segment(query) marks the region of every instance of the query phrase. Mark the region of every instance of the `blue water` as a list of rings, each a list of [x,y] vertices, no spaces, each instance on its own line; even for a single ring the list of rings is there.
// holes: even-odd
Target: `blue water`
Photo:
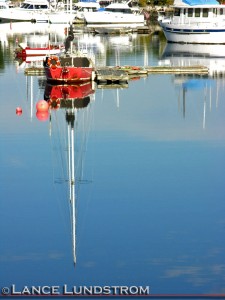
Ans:
[[[36,102],[44,98],[45,76],[25,76],[12,56],[17,39],[24,39],[22,34],[14,33],[7,36],[8,44],[3,40],[0,45],[0,163],[1,167],[0,176],[0,287],[14,288],[18,292],[26,286],[59,286],[60,293],[65,284],[69,292],[73,287],[96,286],[149,286],[151,294],[224,294],[225,263],[224,259],[225,207],[225,121],[224,76],[204,78],[205,84],[196,89],[186,86],[185,100],[180,80],[188,82],[190,78],[164,74],[152,75],[129,82],[127,88],[100,89],[95,85],[95,91],[88,106],[76,111],[74,136],[76,219],[76,263],[74,264],[71,221],[70,191],[69,187],[67,126],[64,109],[54,110],[46,121],[39,121],[36,116]],[[166,40],[156,36],[140,35],[125,45],[113,43],[104,51],[111,37],[95,36],[101,41],[102,53],[97,46],[93,46],[93,51],[101,64],[114,65],[119,61],[121,65],[157,65]],[[23,107],[23,115],[16,115],[17,106]],[[200,77],[193,77],[200,83]]]

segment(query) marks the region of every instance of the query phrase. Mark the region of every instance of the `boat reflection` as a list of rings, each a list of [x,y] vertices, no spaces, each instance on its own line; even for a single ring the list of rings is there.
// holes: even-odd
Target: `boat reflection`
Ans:
[[[162,65],[183,66],[190,66],[199,65],[206,66],[209,70],[209,76],[225,76],[225,45],[210,45],[188,44],[183,44],[167,43],[165,47],[161,58],[158,62]]]
[[[76,202],[77,194],[76,189],[78,182],[80,182],[79,170],[81,164],[76,159],[76,171],[75,168],[75,137],[78,131],[78,126],[79,112],[82,110],[83,115],[86,111],[89,117],[88,107],[89,109],[91,103],[94,99],[94,95],[95,91],[91,83],[87,83],[78,85],[53,85],[46,83],[44,94],[44,98],[49,104],[47,115],[49,115],[50,125],[50,136],[52,135],[52,131],[58,129],[63,127],[62,121],[57,126],[53,126],[53,115],[55,115],[55,122],[59,118],[58,114],[63,113],[67,126],[67,158],[64,160],[67,161],[67,180],[69,184],[69,203],[71,222],[72,243],[73,261],[75,266],[76,262]],[[85,120],[88,124],[88,119]],[[85,122],[84,118],[81,119]]]
[[[164,65],[176,67],[189,66],[196,66],[198,65],[208,67],[208,74],[200,75],[177,74],[173,77],[175,86],[178,87],[179,95],[178,107],[182,107],[182,112],[184,119],[186,116],[186,106],[190,104],[193,100],[202,101],[202,126],[204,130],[206,126],[206,115],[211,112],[214,104],[217,110],[219,104],[220,92],[222,98],[223,89],[225,81],[225,45],[209,45],[187,44],[183,44],[167,43],[165,47],[159,63],[162,67]],[[182,106],[179,102],[182,97]]]
[[[50,109],[67,108],[65,109],[72,108],[76,109],[85,107],[89,104],[90,100],[90,95],[93,95],[95,91],[92,82],[86,82],[88,83],[73,85],[52,85],[48,83],[46,85],[44,94],[44,98],[49,104]]]

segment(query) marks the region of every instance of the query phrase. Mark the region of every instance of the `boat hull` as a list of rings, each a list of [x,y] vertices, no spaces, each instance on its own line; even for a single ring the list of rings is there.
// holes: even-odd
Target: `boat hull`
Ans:
[[[49,67],[45,67],[45,71],[46,77],[48,82],[57,83],[80,83],[90,81],[92,80],[93,73],[94,69],[91,67],[65,67],[67,68],[62,67],[58,67],[55,69],[53,69]]]
[[[22,58],[34,56],[43,56],[60,54],[62,51],[62,49],[58,48],[50,47],[52,48],[45,47],[47,48],[30,48],[28,47],[24,49],[17,49],[15,50],[15,54],[17,58]]]
[[[25,11],[21,9],[17,8],[11,8],[13,9],[9,9],[0,11],[0,23],[11,22],[32,22],[47,23],[48,21],[48,17],[46,13],[47,12],[39,12]]]
[[[160,22],[160,25],[168,42],[181,43],[203,44],[225,44],[225,27],[219,28],[210,28],[193,27],[184,26],[178,25],[180,26],[176,26],[169,24]]]
[[[86,23],[89,24],[122,24],[126,25],[128,24],[132,26],[132,24],[136,24],[136,26],[144,25],[145,24],[144,15],[140,15],[128,14],[120,13],[106,12],[102,11],[104,12],[88,12],[84,13],[84,18]]]
[[[0,11],[0,23],[15,22],[26,22],[41,23],[62,24],[68,24],[68,23],[73,21],[74,19],[74,14],[72,14],[65,12],[57,11],[59,12],[43,11],[37,12],[27,11],[20,9],[14,8],[16,9],[5,9]]]

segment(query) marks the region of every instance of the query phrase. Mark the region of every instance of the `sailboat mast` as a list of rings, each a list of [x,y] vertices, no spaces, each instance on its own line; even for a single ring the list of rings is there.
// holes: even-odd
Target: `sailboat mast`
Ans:
[[[75,170],[74,151],[74,126],[72,126],[71,129],[71,185],[72,203],[71,201],[72,209],[72,230],[73,248],[73,253],[74,265],[76,262],[76,228],[75,203]]]

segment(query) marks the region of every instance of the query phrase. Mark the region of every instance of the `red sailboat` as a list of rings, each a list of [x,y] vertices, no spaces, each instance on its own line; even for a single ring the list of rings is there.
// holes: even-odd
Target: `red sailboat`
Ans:
[[[71,44],[74,38],[72,26],[70,26],[69,30],[69,34],[66,40],[65,45],[65,52],[58,56],[47,56],[43,63],[47,80],[48,82],[57,83],[80,83],[90,81],[93,79],[94,73],[94,64],[91,58],[81,53],[73,53],[72,50],[69,54],[70,43]]]

